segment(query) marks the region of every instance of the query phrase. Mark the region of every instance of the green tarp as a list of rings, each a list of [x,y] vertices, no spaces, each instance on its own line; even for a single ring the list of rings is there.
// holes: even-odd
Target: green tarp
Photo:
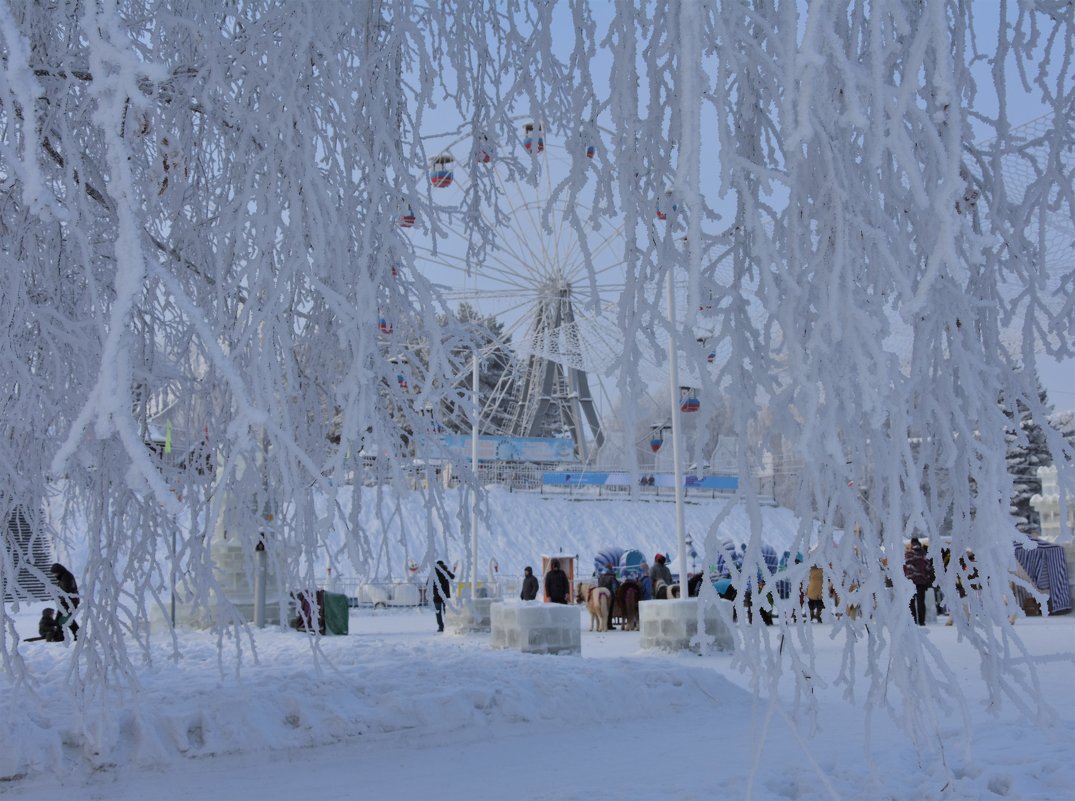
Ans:
[[[347,635],[349,626],[349,612],[348,597],[344,594],[324,592],[323,597],[325,629],[325,634]]]

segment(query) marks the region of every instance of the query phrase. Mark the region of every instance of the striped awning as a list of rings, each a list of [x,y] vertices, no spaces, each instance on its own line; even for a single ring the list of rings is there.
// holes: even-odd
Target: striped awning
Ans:
[[[1049,594],[1048,606],[1050,614],[1058,614],[1070,611],[1072,606],[1067,567],[1064,551],[1060,546],[1035,540],[1037,548],[1024,548],[1022,544],[1015,544],[1016,559],[1030,577],[1037,588]]]

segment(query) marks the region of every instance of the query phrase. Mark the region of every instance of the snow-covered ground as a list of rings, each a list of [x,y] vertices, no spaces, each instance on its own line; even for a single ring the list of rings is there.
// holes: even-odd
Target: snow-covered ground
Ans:
[[[729,655],[668,654],[639,650],[639,635],[631,632],[583,633],[582,657],[525,655],[489,649],[489,635],[438,635],[429,610],[352,610],[350,636],[323,639],[320,666],[312,667],[304,635],[271,629],[256,633],[258,659],[237,682],[227,664],[222,676],[213,636],[192,631],[180,634],[181,664],[172,664],[164,653],[137,671],[141,692],[97,700],[100,718],[83,720],[70,712],[74,678],[68,674],[64,646],[28,645],[30,666],[42,679],[41,706],[31,719],[5,726],[0,797],[16,799],[262,799],[559,799],[657,797],[673,799],[977,799],[1001,797],[1058,801],[1075,797],[1075,709],[1071,659],[1075,644],[1075,618],[1023,619],[1016,626],[1039,665],[1042,692],[1054,701],[1055,719],[1043,726],[1031,725],[1009,707],[993,716],[979,704],[972,732],[945,725],[935,751],[920,758],[894,720],[879,712],[867,726],[859,703],[846,699],[840,686],[818,687],[820,712],[817,730],[796,721],[793,694],[755,699]],[[974,653],[950,627],[934,623],[920,632],[944,652],[974,704],[985,699]],[[830,675],[840,655],[839,643],[826,637],[830,624],[816,624],[820,673]],[[84,727],[96,732],[99,746],[91,753],[79,732]],[[18,622],[24,635],[33,628],[29,610]],[[21,763],[22,778],[9,773]],[[941,764],[956,776],[950,783]]]
[[[922,754],[901,727],[898,689],[889,690],[893,713],[864,713],[863,682],[852,699],[838,682],[845,638],[830,621],[811,626],[817,656],[812,699],[797,697],[791,673],[776,694],[752,693],[750,676],[736,669],[733,655],[641,651],[637,632],[591,633],[580,609],[582,656],[527,655],[490,649],[488,634],[437,634],[431,609],[352,609],[349,636],[323,638],[313,660],[307,635],[269,627],[243,641],[241,671],[236,669],[236,647],[207,632],[180,630],[178,663],[165,637],[152,645],[152,662],[136,665],[108,694],[75,702],[81,688],[64,645],[26,643],[18,646],[39,684],[39,704],[15,704],[9,671],[0,676],[0,799],[262,799],[558,799],[658,797],[673,799],[1056,799],[1075,798],[1075,616],[1019,619],[1014,627],[1035,663],[1052,719],[1030,722],[1012,704],[989,710],[977,653],[942,621],[911,631],[942,653],[970,704],[970,727],[939,709],[940,737]],[[571,543],[594,550],[608,544],[609,531],[637,531],[642,508],[672,509],[620,502],[584,503],[504,495],[496,514],[521,521],[529,503],[571,526]],[[494,539],[512,556],[558,550],[512,538],[532,535],[526,525],[505,526]],[[20,637],[34,635],[40,604],[23,607],[14,620]],[[868,667],[869,634],[856,647],[857,661],[846,668],[860,676]],[[770,530],[784,532],[786,510],[771,510]],[[804,707],[817,701],[816,727]]]

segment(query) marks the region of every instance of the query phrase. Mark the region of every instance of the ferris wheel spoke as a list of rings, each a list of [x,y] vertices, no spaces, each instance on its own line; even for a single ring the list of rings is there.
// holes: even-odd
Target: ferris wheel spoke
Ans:
[[[587,308],[591,307],[596,303],[611,304],[621,296],[626,287],[626,283],[622,282],[612,283],[600,280],[603,273],[590,274],[583,270],[579,270],[572,284],[581,294]]]
[[[563,212],[556,215],[556,225],[553,231],[553,241],[554,251],[558,259],[563,257],[563,264],[558,264],[561,268],[565,263],[570,263],[568,255],[573,248],[581,246],[570,223],[566,206],[562,206],[559,201],[553,201],[552,171],[547,157],[546,159],[544,175],[546,179],[546,188],[545,197],[551,201],[558,212],[563,207]],[[565,236],[565,229],[569,236],[573,237],[573,241],[564,244]],[[542,209],[543,215],[546,210]]]
[[[485,259],[481,265],[471,263],[468,258],[452,254],[451,259],[466,266],[468,276],[478,278],[487,277],[492,273],[497,277],[493,280],[500,280],[520,288],[524,288],[529,285],[525,277],[519,275],[520,267],[528,269],[528,260],[525,255],[510,244],[512,238],[498,237],[495,246],[485,250]],[[505,197],[512,211],[508,216],[509,220],[517,216],[515,203],[501,180],[499,171],[494,168],[492,172],[493,181],[499,188],[498,195]],[[484,225],[490,229],[495,230],[504,227],[498,223],[497,215],[480,206],[478,213]],[[471,170],[465,169],[457,173],[455,183],[459,192],[466,194],[473,182],[469,174]],[[463,244],[468,237],[448,222],[445,226],[456,241]],[[525,237],[514,237],[515,242],[526,242]],[[501,266],[499,271],[493,269],[490,262]]]
[[[595,262],[599,261],[602,250],[610,252],[608,244],[613,241],[614,234],[608,237],[595,249],[590,252],[588,262],[582,250],[581,244],[576,236],[574,245],[576,249],[571,252],[570,259],[565,259],[565,271],[573,280],[584,279],[587,285],[595,288],[604,283],[600,280],[603,275],[617,271],[622,272],[628,263],[624,257],[595,266]],[[620,283],[621,291],[624,283]],[[622,225],[618,230],[622,232]]]
[[[424,262],[434,264],[456,272],[462,272],[467,279],[476,280],[492,277],[496,282],[520,289],[524,289],[529,286],[524,277],[520,277],[511,264],[495,257],[491,259],[494,265],[487,262],[482,265],[475,265],[465,258],[449,252],[443,248],[439,249],[435,254],[427,246],[415,246],[416,253],[424,254]]]
[[[443,293],[444,298],[450,300],[466,301],[470,302],[478,299],[494,301],[518,300],[520,294],[515,290],[504,290],[496,291],[484,290],[477,294],[469,290],[462,289]]]
[[[425,245],[412,245],[414,252],[421,255],[424,263],[435,264],[454,271],[465,273],[468,277],[478,269],[470,264],[467,259],[450,252],[442,248],[435,251],[430,247]]]
[[[541,263],[541,258],[529,244],[536,236],[518,224],[521,214],[516,206],[509,200],[509,206],[512,210],[509,216],[507,225],[497,225],[487,212],[482,213],[483,219],[492,228],[506,228],[508,233],[499,235],[495,244],[489,251],[493,259],[515,275],[522,274],[533,277],[536,273],[534,265]],[[514,265],[508,262],[513,259]]]
[[[532,285],[525,277],[520,275],[517,270],[512,269],[513,265],[498,258],[493,258],[491,263],[485,263],[478,274],[494,281],[500,285],[512,287],[518,290],[528,290]]]
[[[512,199],[512,193],[506,185],[500,171],[495,171],[494,175],[499,184],[502,194],[507,200],[512,213],[509,227],[516,235],[516,239],[525,246],[532,260],[529,265],[525,264],[529,272],[540,280],[544,280],[548,277],[540,272],[538,266],[549,264],[544,232],[539,220],[535,215],[534,202],[541,203],[541,197],[537,198],[533,201],[524,201],[517,207]],[[536,251],[531,245],[536,241],[541,251]],[[522,225],[526,221],[529,225],[529,230],[523,230]],[[523,185],[529,187],[529,183]]]
[[[512,238],[517,242],[525,242],[525,236],[516,231],[509,229],[515,235],[511,237],[501,236],[498,241],[490,250],[490,258],[505,270],[522,279],[528,284],[533,281],[529,278],[533,273],[533,267],[536,257],[528,258],[528,254],[521,252],[509,243]]]
[[[591,251],[591,255],[595,258],[607,249],[611,248],[612,244],[623,241],[624,225],[620,224],[597,244]]]

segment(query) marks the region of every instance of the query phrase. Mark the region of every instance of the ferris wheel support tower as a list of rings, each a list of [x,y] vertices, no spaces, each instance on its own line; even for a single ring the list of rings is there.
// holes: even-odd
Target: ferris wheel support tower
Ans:
[[[578,343],[578,327],[574,315],[570,283],[549,286],[543,294],[528,337],[531,349],[521,390],[511,418],[510,428],[512,435],[531,437],[540,435],[551,413],[556,413],[574,442],[580,461],[587,463],[592,461],[604,443],[604,434],[590,389],[586,371],[581,368],[581,355]],[[589,428],[588,436],[584,426],[584,419]],[[555,352],[560,358],[549,358]]]

